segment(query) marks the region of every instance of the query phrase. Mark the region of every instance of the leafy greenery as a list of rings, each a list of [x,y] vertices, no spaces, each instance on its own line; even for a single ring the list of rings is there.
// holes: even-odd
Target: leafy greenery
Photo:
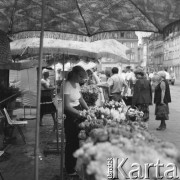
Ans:
[[[95,106],[96,102],[98,98],[98,94],[100,93],[99,88],[95,85],[86,85],[81,88],[82,95],[84,99],[88,106]]]
[[[16,98],[21,96],[22,94],[20,90],[18,90],[20,89],[13,86],[7,87],[6,87],[2,85],[0,85],[0,103],[1,101],[0,106],[1,108],[5,107],[8,103],[13,102],[15,99],[16,101]]]

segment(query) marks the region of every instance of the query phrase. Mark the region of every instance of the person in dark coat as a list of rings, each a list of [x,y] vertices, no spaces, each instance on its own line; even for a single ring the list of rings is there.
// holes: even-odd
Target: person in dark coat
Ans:
[[[143,119],[144,121],[148,121],[149,119],[149,105],[153,104],[152,103],[152,93],[151,86],[149,80],[146,79],[145,74],[142,69],[138,69],[134,72],[137,80],[134,86],[134,93],[132,99],[132,106],[136,106],[141,111],[143,111],[144,115]]]
[[[168,103],[172,102],[171,101],[171,98],[169,84],[167,80],[166,79],[166,75],[164,71],[159,71],[157,74],[159,78],[157,79],[158,81],[156,88],[155,86],[154,102],[156,105],[155,110],[156,120],[160,120],[161,121],[160,126],[156,129],[159,130],[164,130],[166,129],[166,125],[165,121],[168,120],[169,120],[169,108]],[[164,106],[165,108],[162,107]],[[160,115],[161,114],[163,115]]]

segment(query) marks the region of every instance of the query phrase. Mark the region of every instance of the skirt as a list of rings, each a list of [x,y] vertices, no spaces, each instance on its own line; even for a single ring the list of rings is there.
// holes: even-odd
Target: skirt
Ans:
[[[51,96],[41,96],[41,101],[40,108],[41,106],[40,113],[41,115],[50,114],[58,112],[57,111]]]
[[[169,120],[169,107],[167,102],[165,107],[164,105],[163,108],[161,104],[156,104],[155,109],[155,113],[156,117],[155,120]]]

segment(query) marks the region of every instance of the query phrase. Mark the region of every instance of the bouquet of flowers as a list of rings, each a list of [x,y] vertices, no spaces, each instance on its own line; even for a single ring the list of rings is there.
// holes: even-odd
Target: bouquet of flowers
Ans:
[[[113,108],[117,110],[118,108],[122,108],[127,105],[124,104],[126,103],[120,102],[119,102],[112,100],[113,101],[105,102],[104,105],[105,108],[113,109]]]
[[[141,121],[143,119],[144,113],[143,112],[138,110],[137,108],[129,107],[126,114],[127,119],[133,121]]]
[[[163,164],[167,164],[170,162],[174,162],[174,164],[178,164],[178,159],[179,161],[180,155],[178,149],[172,144],[167,142],[163,142],[153,138],[153,136],[149,132],[142,128],[141,122],[133,122],[129,121],[129,123],[121,125],[111,128],[98,129],[94,129],[90,134],[92,138],[85,142],[74,154],[77,159],[76,169],[79,171],[85,166],[85,170],[84,174],[90,178],[91,176],[95,180],[102,180],[107,179],[107,164],[109,159],[119,157],[119,153],[123,157],[128,157],[126,164],[123,168],[125,171],[130,172],[133,163],[136,162],[143,168],[145,163],[151,163],[155,164],[159,158]],[[154,180],[156,176],[155,168],[149,171],[149,179]],[[179,171],[179,167],[177,167],[177,171]],[[120,175],[120,170],[117,174]]]
[[[81,131],[79,135],[79,139],[83,139],[84,141],[88,137],[90,132],[94,129],[101,128],[99,129],[106,127],[106,126],[111,127],[115,127],[119,124],[124,122],[126,119],[125,113],[124,113],[122,108],[119,108],[118,110],[106,108],[100,107],[92,107],[88,110],[85,110],[81,111],[81,113],[86,119],[85,121],[80,123],[78,127],[82,130]]]
[[[98,114],[98,112],[97,108],[93,108],[93,107],[88,110],[84,110],[80,113],[85,117],[86,117],[86,120],[85,121],[80,123],[79,126],[79,127],[81,130],[79,134],[79,139],[84,140],[88,138],[86,137],[88,137],[91,130],[98,128],[103,128],[105,124],[105,120],[104,122],[103,119],[100,118],[100,114]]]
[[[95,85],[85,85],[81,87],[81,89],[82,95],[84,99],[88,106],[95,106],[95,104],[98,98],[98,95],[100,92],[99,88]]]

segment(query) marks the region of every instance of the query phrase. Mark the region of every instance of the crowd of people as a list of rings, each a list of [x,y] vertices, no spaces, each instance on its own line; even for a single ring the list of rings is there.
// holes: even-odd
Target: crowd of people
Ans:
[[[65,166],[66,170],[69,175],[75,175],[76,173],[75,168],[76,160],[73,156],[73,152],[75,152],[79,147],[79,142],[78,138],[79,130],[77,124],[86,118],[81,115],[81,110],[85,109],[88,110],[89,108],[83,97],[81,93],[81,86],[85,84],[88,85],[92,84],[96,84],[100,89],[99,97],[96,106],[102,106],[104,102],[112,100],[117,101],[123,101],[128,105],[135,107],[144,112],[143,121],[148,122],[149,118],[149,107],[154,101],[155,107],[155,113],[156,117],[155,119],[160,121],[160,125],[156,129],[161,131],[166,129],[166,122],[169,118],[169,109],[168,105],[171,101],[170,89],[169,86],[167,72],[165,71],[160,71],[156,73],[151,72],[150,75],[146,73],[142,67],[138,67],[133,71],[129,65],[121,73],[117,67],[113,67],[110,71],[106,71],[98,72],[96,68],[89,70],[85,71],[81,66],[74,66],[68,74],[64,84],[64,113],[66,118],[64,122],[66,142],[65,153]],[[55,87],[53,87],[48,79],[49,75],[47,70],[43,70],[43,77],[41,81],[42,86],[41,109],[41,118],[40,125],[42,125],[42,118],[44,114],[48,113],[52,114],[54,122],[54,127],[56,126],[55,117],[56,110],[53,104],[53,98],[51,93]],[[56,80],[60,90],[57,92],[62,91],[60,88],[62,78],[58,77]],[[130,101],[127,103],[127,97]]]

